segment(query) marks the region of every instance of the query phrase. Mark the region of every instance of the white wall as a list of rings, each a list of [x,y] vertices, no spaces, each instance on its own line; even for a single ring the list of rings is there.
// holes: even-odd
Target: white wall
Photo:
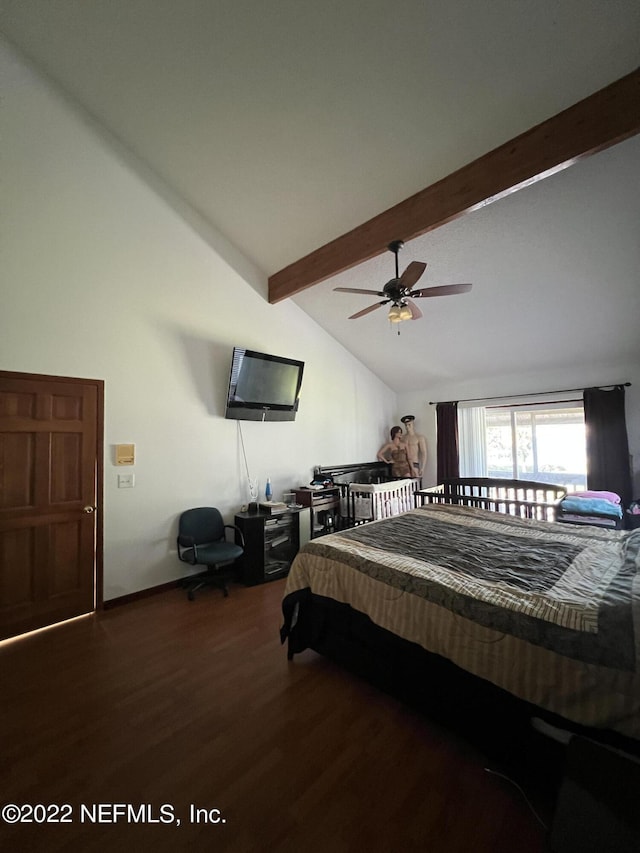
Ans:
[[[224,420],[224,405],[232,348],[236,344],[306,361],[301,407],[294,423],[266,424],[245,422],[242,427],[250,472],[262,485],[269,475],[277,498],[283,490],[309,482],[314,465],[373,460],[396,409],[395,394],[290,301],[272,307],[266,300],[266,279],[192,212],[167,203],[172,194],[94,126],[8,47],[0,41],[2,201],[0,211],[1,266],[0,367],[5,370],[105,379],[105,600],[166,582],[183,574],[174,552],[177,516],[184,507],[217,504],[228,520],[247,499],[246,478],[236,422]],[[134,442],[137,449],[134,490],[118,489],[113,445]]]
[[[436,417],[435,406],[430,406],[429,401],[442,401],[515,394],[522,394],[614,384],[628,381],[633,384],[625,390],[627,425],[633,475],[633,496],[640,496],[640,365],[632,363],[605,366],[594,363],[584,365],[580,368],[559,368],[545,373],[517,374],[496,378],[489,376],[471,382],[443,384],[418,391],[398,394],[398,411],[416,414],[416,430],[426,435],[428,448],[428,462],[423,481],[425,487],[436,485]],[[571,398],[579,398],[581,394],[574,394]]]

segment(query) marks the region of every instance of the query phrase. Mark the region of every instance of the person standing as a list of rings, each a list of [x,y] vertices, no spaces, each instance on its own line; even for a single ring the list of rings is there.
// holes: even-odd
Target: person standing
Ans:
[[[399,426],[393,426],[390,431],[391,440],[384,445],[378,452],[377,457],[378,460],[391,464],[391,473],[394,478],[402,479],[413,477],[412,471],[412,467],[409,460],[407,448],[403,440],[402,428]]]
[[[422,435],[415,432],[415,416],[411,415],[406,415],[401,418],[402,425],[403,423],[407,432],[404,438],[404,443],[407,449],[407,453],[412,473],[409,476],[417,478],[421,478],[427,461],[427,453],[426,438]]]

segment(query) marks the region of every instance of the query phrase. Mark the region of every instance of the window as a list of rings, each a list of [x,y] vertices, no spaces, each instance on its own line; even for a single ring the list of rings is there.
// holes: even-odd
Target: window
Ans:
[[[488,476],[513,478],[555,483],[566,487],[569,492],[586,488],[586,451],[583,406],[571,408],[543,408],[523,406],[491,409],[486,409],[486,447]]]
[[[460,476],[486,476],[498,478],[533,480],[563,485],[569,492],[586,489],[586,447],[583,404],[547,404],[543,406],[529,405],[490,407],[479,410],[464,410],[459,411],[460,453]],[[482,472],[471,459],[482,459]],[[482,412],[482,417],[470,417],[470,412]]]

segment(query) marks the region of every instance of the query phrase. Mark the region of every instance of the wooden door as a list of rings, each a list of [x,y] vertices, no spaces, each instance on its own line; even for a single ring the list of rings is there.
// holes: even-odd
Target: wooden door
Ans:
[[[96,606],[97,532],[100,515],[97,509],[102,466],[98,451],[102,446],[102,382],[0,372],[0,640],[93,611]]]

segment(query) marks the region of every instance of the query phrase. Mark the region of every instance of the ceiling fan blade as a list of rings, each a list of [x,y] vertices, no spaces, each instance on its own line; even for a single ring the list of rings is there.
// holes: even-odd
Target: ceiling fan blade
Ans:
[[[468,283],[462,283],[460,284],[456,284],[439,286],[435,286],[411,292],[409,295],[412,297],[425,297],[442,296],[466,293],[472,288],[472,284]]]
[[[350,293],[362,294],[366,294],[380,296],[385,296],[385,293],[381,291],[377,291],[366,289],[355,288],[341,287],[335,287],[334,291]]]
[[[405,299],[406,303],[410,310],[412,315],[411,319],[414,320],[420,319],[423,315],[422,311],[418,307],[411,299]]]
[[[386,303],[390,300],[384,300],[374,304],[350,316],[348,319],[356,319],[365,315],[373,311]]]
[[[399,286],[407,290],[411,289],[421,276],[426,268],[427,263],[414,261],[410,263],[401,276],[399,280]]]

